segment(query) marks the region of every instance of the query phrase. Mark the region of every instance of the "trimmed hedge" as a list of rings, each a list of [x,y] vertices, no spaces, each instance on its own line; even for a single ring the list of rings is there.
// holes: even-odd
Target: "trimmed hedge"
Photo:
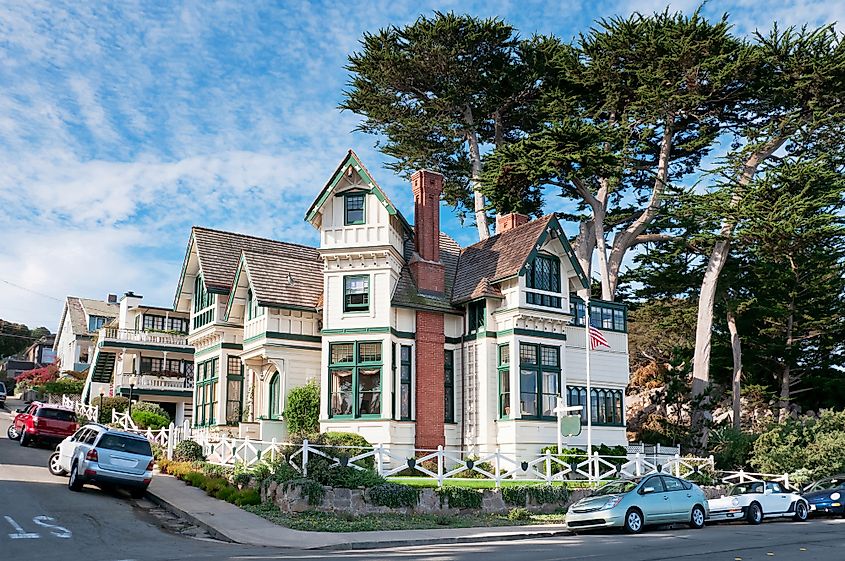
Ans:
[[[109,397],[103,396],[102,398],[98,397],[92,399],[91,404],[99,407],[99,417],[98,421],[104,424],[112,423],[112,411],[123,412],[127,410],[129,401],[127,398],[121,396]]]
[[[441,507],[445,507],[463,509],[479,509],[482,505],[482,491],[469,488],[447,486],[439,488],[435,491],[439,497]]]
[[[131,418],[140,429],[144,429],[157,430],[169,426],[170,422],[169,417],[160,415],[151,411],[142,410],[138,411],[133,408],[131,415]]]
[[[183,440],[174,447],[173,459],[177,461],[185,462],[204,461],[205,459],[201,445],[194,441],[190,440]]]
[[[366,495],[368,501],[375,505],[396,508],[405,507],[412,508],[419,503],[421,490],[420,489],[404,485],[390,483],[380,484],[369,489]]]
[[[292,389],[289,393],[287,399],[287,406],[284,412],[290,434],[296,436],[301,436],[319,432],[319,414],[320,396],[318,384],[310,382],[305,385]]]

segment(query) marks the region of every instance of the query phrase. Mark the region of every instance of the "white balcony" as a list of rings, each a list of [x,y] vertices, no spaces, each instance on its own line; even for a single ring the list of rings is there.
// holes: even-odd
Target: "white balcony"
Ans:
[[[99,337],[100,341],[109,346],[120,346],[119,342],[125,342],[160,346],[189,347],[187,339],[187,335],[170,333],[129,329],[109,328],[102,328],[99,333]]]
[[[193,377],[166,375],[168,373],[163,373],[165,375],[145,374],[138,376],[124,374],[117,377],[117,386],[121,388],[128,388],[130,384],[134,382],[134,390],[158,390],[179,391],[192,392],[194,384]]]

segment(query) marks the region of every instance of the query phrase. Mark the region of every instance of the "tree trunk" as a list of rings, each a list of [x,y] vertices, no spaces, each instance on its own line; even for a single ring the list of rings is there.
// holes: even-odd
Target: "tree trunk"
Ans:
[[[471,171],[470,186],[473,192],[474,208],[474,214],[479,237],[479,240],[484,240],[490,237],[488,216],[487,215],[485,199],[480,189],[481,186],[480,181],[482,169],[482,164],[478,136],[474,126],[474,121],[471,109],[468,105],[464,113],[467,129],[466,134],[469,145],[469,154],[471,166]]]
[[[741,430],[741,390],[742,368],[742,356],[741,341],[736,324],[736,318],[733,310],[728,306],[727,315],[727,323],[731,341],[733,364],[732,389],[732,401],[733,427],[737,430]]]
[[[605,216],[605,210],[604,205],[600,205],[593,211],[595,246],[597,254],[599,271],[600,275],[602,292],[602,300],[613,301],[613,294],[609,281],[608,260],[607,251],[604,234],[605,230],[604,222]]]
[[[789,315],[787,316],[786,333],[786,347],[784,355],[784,363],[781,375],[780,391],[778,407],[779,409],[779,418],[782,422],[789,414],[789,407],[791,399],[791,393],[792,377],[791,373],[792,353],[792,348],[794,344],[795,293],[792,293],[789,305]],[[795,271],[795,264],[791,259],[793,271]]]
[[[592,279],[592,257],[595,247],[596,240],[595,233],[595,225],[593,219],[581,221],[579,225],[579,232],[572,244],[575,255],[587,279]]]

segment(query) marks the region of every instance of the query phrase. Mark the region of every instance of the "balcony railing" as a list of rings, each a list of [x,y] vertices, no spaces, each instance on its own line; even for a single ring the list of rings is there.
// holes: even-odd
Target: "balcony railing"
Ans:
[[[104,328],[100,330],[100,340],[111,340],[162,345],[179,346],[188,347],[187,335],[129,329],[109,328]]]
[[[152,374],[145,374],[140,376],[123,375],[118,377],[118,386],[122,388],[128,388],[130,383],[134,381],[134,388],[137,390],[184,390],[189,391],[193,389],[194,385],[194,381],[192,377],[178,376],[160,376]]]

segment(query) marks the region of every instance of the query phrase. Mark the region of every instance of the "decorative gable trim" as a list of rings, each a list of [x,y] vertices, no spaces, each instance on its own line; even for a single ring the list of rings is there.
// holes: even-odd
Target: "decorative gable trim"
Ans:
[[[553,216],[546,227],[540,235],[526,259],[519,272],[520,276],[524,275],[527,271],[528,266],[535,258],[547,241],[552,234],[559,239],[566,255],[568,258],[583,288],[589,289],[590,285],[586,276],[576,257],[574,252],[559,223],[556,216]],[[494,279],[498,282],[505,279]]]
[[[359,174],[365,184],[369,184],[372,193],[386,209],[391,216],[397,216],[409,233],[413,231],[410,225],[404,217],[392,203],[384,192],[376,182],[353,150],[349,150],[347,155],[337,168],[306,213],[305,220],[310,223],[314,224],[314,220],[320,210],[346,173],[350,166]]]

